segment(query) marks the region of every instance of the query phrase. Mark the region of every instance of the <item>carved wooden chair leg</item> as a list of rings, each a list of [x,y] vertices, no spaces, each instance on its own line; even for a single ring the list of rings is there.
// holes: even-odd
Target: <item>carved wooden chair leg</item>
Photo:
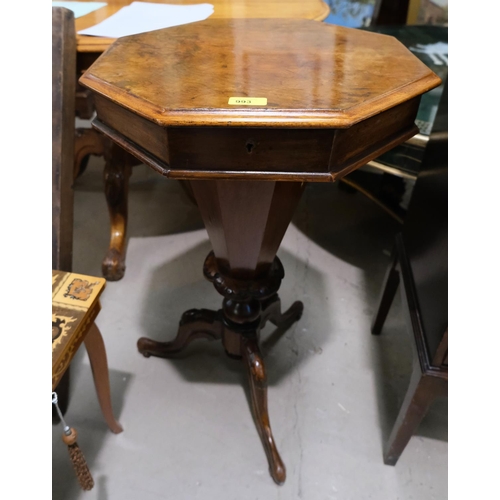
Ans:
[[[292,324],[300,319],[302,315],[304,307],[302,301],[295,301],[288,310],[281,314],[281,301],[277,293],[271,297],[261,302],[262,310],[260,328],[263,328],[268,320],[280,329],[287,329]]]
[[[84,159],[90,155],[103,156],[104,154],[104,137],[94,129],[82,128],[77,128],[75,136],[75,154],[73,174],[73,179],[76,179],[83,171],[85,167],[84,163]]]
[[[372,334],[377,335],[381,333],[382,328],[395,296],[400,280],[400,275],[397,268],[398,262],[398,258],[396,248],[393,252],[391,265],[388,269],[385,276],[381,294],[376,314],[371,327]]]
[[[102,274],[108,281],[117,281],[121,279],[125,272],[126,236],[128,200],[128,194],[129,178],[131,174],[131,167],[140,163],[133,157],[108,139],[105,139],[105,163],[104,176],[105,192],[110,218],[111,227],[110,236],[110,245],[102,264]]]
[[[180,320],[178,332],[176,338],[170,342],[158,342],[145,337],[140,338],[136,344],[140,353],[147,357],[153,356],[167,358],[175,356],[185,349],[193,340],[204,338],[210,340],[217,340],[222,338],[223,325],[221,316],[219,312],[203,309],[192,309],[185,312]]]
[[[267,379],[262,357],[258,345],[256,337],[242,337],[242,357],[247,369],[252,402],[252,410],[257,428],[268,459],[270,469],[270,473],[274,481],[278,484],[283,484],[286,478],[286,470],[275,444],[270,425],[267,403]]]
[[[123,428],[115,418],[112,409],[108,367],[104,342],[101,334],[98,328],[94,323],[89,330],[84,340],[85,346],[88,354],[100,406],[104,417],[111,431],[115,433],[123,432]]]

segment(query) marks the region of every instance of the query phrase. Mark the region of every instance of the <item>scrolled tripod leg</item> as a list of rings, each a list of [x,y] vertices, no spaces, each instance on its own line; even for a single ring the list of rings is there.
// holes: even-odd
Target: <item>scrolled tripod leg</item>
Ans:
[[[257,342],[256,338],[243,338],[242,343],[242,358],[246,366],[250,388],[254,420],[267,456],[271,475],[274,481],[279,485],[283,484],[286,478],[286,469],[276,447],[270,425],[267,402],[267,379],[262,357]]]
[[[140,338],[137,343],[139,352],[146,357],[152,356],[166,358],[173,357],[182,352],[192,341],[202,338],[213,340],[221,339],[222,335],[222,321],[220,320],[218,312],[205,309],[192,309],[184,313],[181,319],[177,335],[173,341],[167,342],[160,342],[144,337]]]

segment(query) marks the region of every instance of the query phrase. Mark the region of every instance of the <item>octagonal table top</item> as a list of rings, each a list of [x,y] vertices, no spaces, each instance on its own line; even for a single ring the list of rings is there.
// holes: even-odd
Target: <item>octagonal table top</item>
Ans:
[[[302,19],[209,19],[201,22],[120,38],[85,72],[79,81],[85,86],[138,115],[162,126],[237,126],[347,128],[374,115],[403,103],[439,85],[441,79],[394,37]]]

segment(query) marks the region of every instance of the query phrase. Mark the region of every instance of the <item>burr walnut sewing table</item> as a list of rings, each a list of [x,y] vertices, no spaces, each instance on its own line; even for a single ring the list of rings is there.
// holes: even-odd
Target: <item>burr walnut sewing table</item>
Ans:
[[[284,329],[301,317],[303,305],[297,301],[283,314],[277,292],[285,272],[276,254],[306,182],[333,182],[418,132],[414,122],[421,94],[440,84],[440,79],[393,37],[304,20],[266,19],[211,19],[197,23],[118,39],[84,74],[79,82],[93,92],[97,115],[92,125],[132,155],[166,177],[187,181],[201,212],[213,249],[206,259],[202,271],[224,298],[220,311],[191,309],[183,314],[175,340],[161,343],[142,337],[138,342],[139,351],[146,356],[173,357],[195,338],[220,339],[228,355],[242,359],[248,371],[254,417],[269,463],[271,476],[280,485],[287,476],[272,435],[267,408],[266,374],[258,343],[259,331],[268,320]]]

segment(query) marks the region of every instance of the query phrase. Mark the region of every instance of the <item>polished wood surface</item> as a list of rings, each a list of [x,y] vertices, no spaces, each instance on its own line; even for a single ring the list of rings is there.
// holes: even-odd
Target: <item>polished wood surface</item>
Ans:
[[[403,45],[393,37],[300,19],[209,19],[204,21],[119,39],[80,79],[80,83],[136,114],[163,126],[239,126],[345,128],[420,95],[440,84],[441,80]],[[267,98],[267,105],[250,106],[230,105],[228,99],[237,96]]]
[[[393,37],[304,20],[242,19],[238,20],[212,20],[119,39],[82,77],[79,82],[93,91],[98,118],[93,123],[97,129],[139,159],[165,176],[180,179],[233,179],[315,181],[327,182],[338,179],[415,134],[417,130],[414,122],[421,94],[440,84],[441,80]],[[267,97],[269,104],[254,106],[228,105],[228,99],[235,96]]]
[[[321,21],[327,17],[330,11],[327,3],[322,0],[208,0],[207,3],[214,5],[214,12],[210,18],[300,18]],[[107,0],[107,5],[104,7],[77,19],[76,26],[77,31],[89,28],[111,16],[123,7],[129,5],[134,0]],[[77,35],[77,51],[82,52],[104,52],[116,39],[108,38]],[[163,3],[185,5],[204,3],[201,0],[147,0],[152,3]]]

